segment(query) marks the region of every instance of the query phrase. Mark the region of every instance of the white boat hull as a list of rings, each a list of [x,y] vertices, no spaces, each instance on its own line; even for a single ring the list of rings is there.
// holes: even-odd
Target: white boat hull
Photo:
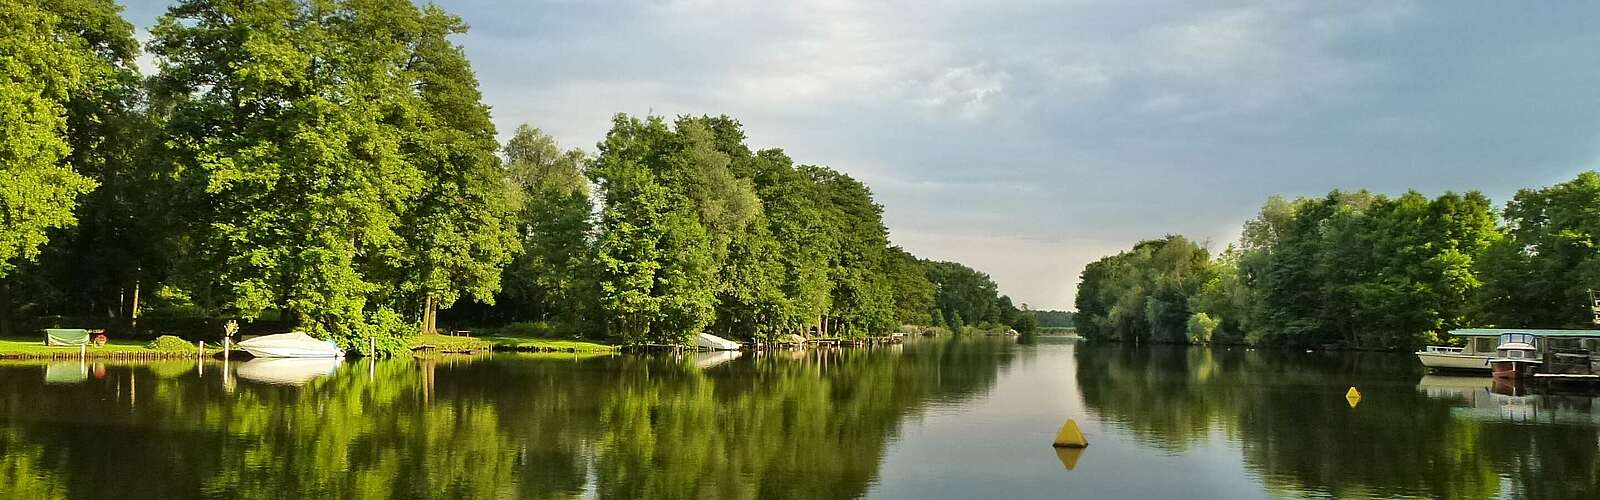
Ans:
[[[1438,370],[1467,371],[1477,371],[1488,372],[1493,370],[1488,362],[1489,356],[1443,353],[1418,352],[1416,355],[1421,363],[1429,369]]]
[[[239,342],[236,346],[256,357],[269,358],[343,358],[344,352],[333,342],[314,338],[299,332],[262,336]]]

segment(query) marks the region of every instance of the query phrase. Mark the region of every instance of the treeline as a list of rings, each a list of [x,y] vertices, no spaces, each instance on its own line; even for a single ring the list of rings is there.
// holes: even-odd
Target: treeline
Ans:
[[[1545,188],[1520,190],[1500,211],[1480,193],[1445,194],[1432,199],[1412,191],[1395,198],[1367,192],[1333,192],[1323,198],[1269,199],[1257,216],[1246,223],[1240,241],[1216,256],[1181,235],[1141,242],[1128,251],[1093,262],[1083,271],[1077,297],[1077,330],[1088,338],[1159,342],[1216,342],[1406,350],[1442,340],[1441,334],[1462,327],[1593,328],[1587,291],[1600,285],[1600,176],[1591,170],[1570,181]]]
[[[1032,311],[1037,321],[1037,326],[1041,328],[1071,328],[1075,327],[1074,320],[1075,313],[1070,311],[1048,310]]]
[[[739,123],[727,117],[636,118],[618,114],[594,156],[563,148],[546,134],[525,125],[502,147],[470,63],[450,38],[467,30],[462,20],[436,7],[400,0],[301,2],[182,0],[159,20],[145,45],[160,71],[145,78],[133,63],[141,48],[112,0],[0,0],[6,78],[0,93],[4,182],[0,196],[0,326],[9,331],[13,313],[135,319],[142,315],[271,320],[356,346],[371,338],[389,352],[405,348],[408,337],[449,323],[478,325],[528,321],[552,332],[610,337],[629,342],[684,343],[703,330],[734,338],[771,339],[782,335],[863,336],[907,325],[1011,324],[1019,314],[986,276],[958,264],[921,261],[889,243],[880,207],[865,184],[830,168],[795,163],[779,149],[750,150]]]

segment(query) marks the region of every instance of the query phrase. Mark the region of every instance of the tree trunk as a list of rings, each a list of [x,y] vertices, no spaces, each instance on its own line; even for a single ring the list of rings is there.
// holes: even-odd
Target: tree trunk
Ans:
[[[436,300],[429,294],[425,299],[422,322],[422,334],[436,334]]]
[[[140,315],[140,303],[141,281],[136,278],[131,299],[129,314],[130,318],[136,322]]]
[[[0,336],[8,337],[12,336],[11,314],[12,308],[11,293],[11,286],[9,278],[0,278]]]

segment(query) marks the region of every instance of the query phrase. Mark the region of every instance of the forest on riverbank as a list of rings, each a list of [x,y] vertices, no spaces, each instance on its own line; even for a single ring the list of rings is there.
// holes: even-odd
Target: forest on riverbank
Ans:
[[[178,1],[152,29],[143,50],[156,61],[156,75],[140,75],[141,45],[113,0],[0,0],[0,62],[7,70],[0,91],[0,172],[10,180],[0,187],[0,328],[12,336],[16,320],[31,325],[92,322],[128,336],[181,324],[201,332],[228,318],[309,331],[352,347],[373,338],[386,351],[404,350],[407,338],[448,325],[514,325],[530,334],[598,337],[629,343],[686,343],[702,330],[737,339],[771,339],[790,334],[849,337],[880,334],[909,325],[964,331],[966,327],[1030,329],[1035,317],[1016,308],[987,275],[960,264],[919,259],[890,243],[882,212],[866,185],[836,169],[796,162],[780,149],[750,149],[740,123],[727,116],[636,117],[619,114],[593,154],[563,147],[539,129],[522,125],[502,146],[470,62],[451,38],[468,30],[462,20],[434,6],[419,7],[407,0],[339,0],[320,2]]]
[[[1557,185],[1520,191],[1500,210],[1482,193],[1447,193],[1431,199],[1414,191],[1394,198],[1365,191],[1335,191],[1322,198],[1270,198],[1244,226],[1241,239],[1217,254],[1181,235],[1140,242],[1131,249],[1087,265],[1078,288],[1076,326],[1085,338],[1132,341],[1249,343],[1261,345],[1326,346],[1366,349],[1408,349],[1442,341],[1447,330],[1469,327],[1545,328],[1593,328],[1599,311],[1591,310],[1589,289],[1600,289],[1600,172],[1588,171]]]

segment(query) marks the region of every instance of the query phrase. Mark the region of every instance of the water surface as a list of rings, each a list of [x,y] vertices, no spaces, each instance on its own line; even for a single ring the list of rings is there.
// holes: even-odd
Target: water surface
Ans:
[[[1487,378],[1426,376],[1409,356],[1367,353],[1318,353],[1082,344],[1052,337],[1025,344],[1001,337],[917,339],[905,345],[879,349],[677,356],[516,355],[339,363],[297,360],[147,364],[0,362],[0,498],[1004,498],[1579,497],[1600,489],[1600,405],[1589,395],[1528,394],[1493,388]],[[1048,442],[1067,418],[1077,419],[1092,444],[1080,453],[1059,453]],[[1345,397],[1350,386],[1362,393],[1354,407]]]

